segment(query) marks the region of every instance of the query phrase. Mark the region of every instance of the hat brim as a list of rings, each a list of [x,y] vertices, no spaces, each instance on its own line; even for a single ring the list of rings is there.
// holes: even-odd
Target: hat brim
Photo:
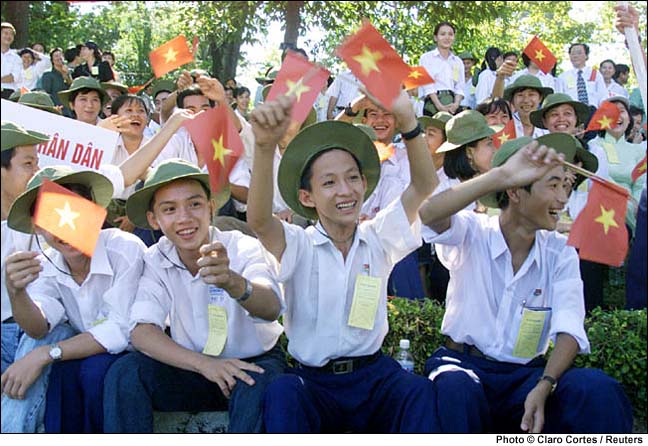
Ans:
[[[93,197],[96,204],[102,207],[107,207],[112,197],[113,191],[113,186],[109,179],[102,175],[93,171],[82,171],[69,174],[51,181],[61,185],[76,183],[86,185],[91,188]],[[7,222],[8,226],[17,231],[30,234],[35,230],[32,221],[31,209],[38,195],[40,189],[40,185],[27,190],[16,199],[12,205],[8,215]]]
[[[337,121],[325,121],[307,127],[298,133],[288,146],[281,160],[278,173],[278,183],[281,196],[289,207],[297,214],[311,220],[318,220],[318,215],[314,208],[304,207],[299,200],[299,193],[302,174],[307,164],[317,155],[325,150],[338,148],[350,152],[359,161],[362,172],[367,181],[367,187],[364,198],[369,197],[377,185],[380,175],[380,163],[376,149],[369,136],[362,130],[349,123]]]
[[[539,92],[542,98],[544,98],[550,94],[554,92],[552,88],[545,87],[527,86],[522,85],[520,86],[510,86],[504,90],[503,99],[504,99],[512,103],[514,94],[518,91],[526,89],[530,89],[535,90]]]
[[[34,131],[26,130],[26,133],[13,130],[6,129],[2,131],[2,145],[1,147],[2,151],[11,149],[16,147],[28,145],[36,145],[50,140],[50,137],[42,133]]]
[[[497,132],[491,127],[487,126],[479,132],[473,135],[470,135],[467,140],[460,142],[462,143],[457,144],[446,141],[437,149],[436,153],[442,153],[457,149],[458,148],[465,145],[491,136]]]
[[[156,191],[162,187],[181,179],[195,179],[204,185],[207,189],[211,191],[211,198],[215,201],[217,210],[221,208],[228,200],[230,196],[230,190],[229,186],[216,193],[211,190],[209,174],[205,173],[197,173],[193,174],[183,174],[171,177],[163,181],[146,186],[132,194],[128,199],[126,203],[126,214],[128,218],[135,226],[146,229],[154,229],[148,224],[147,213],[150,208],[150,204]]]
[[[111,88],[121,92],[123,94],[129,93],[128,92],[128,87],[122,84],[118,84],[105,82],[102,82],[101,85],[104,90]]]
[[[82,86],[74,89],[65,90],[58,92],[59,99],[61,100],[61,103],[67,106],[70,102],[70,97],[73,92],[80,90],[87,89],[97,91],[100,97],[101,103],[101,107],[104,107],[108,99],[108,97],[104,90],[92,87]]]
[[[417,118],[423,130],[430,126],[445,131],[446,122],[429,116],[422,116]]]
[[[574,101],[565,101],[552,104],[547,108],[542,108],[538,110],[531,112],[530,116],[530,120],[533,125],[538,128],[542,129],[546,129],[543,123],[543,117],[548,111],[557,106],[565,104],[571,105],[574,109],[577,116],[577,125],[585,123],[589,117],[590,112],[589,107],[584,104],[580,102]]]

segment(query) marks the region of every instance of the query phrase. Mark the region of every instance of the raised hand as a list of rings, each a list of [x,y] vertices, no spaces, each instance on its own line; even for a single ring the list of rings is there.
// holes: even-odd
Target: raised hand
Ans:
[[[17,251],[7,257],[5,267],[6,273],[6,283],[7,289],[10,295],[14,295],[17,291],[25,289],[29,283],[33,282],[39,275],[43,268],[39,259],[37,257],[39,252],[29,251]]]
[[[221,242],[213,242],[208,244],[201,246],[200,251],[201,256],[196,263],[199,267],[199,274],[204,282],[222,288],[227,289],[232,285],[232,281],[234,274],[229,267],[229,260],[226,248]]]
[[[564,158],[563,154],[558,154],[554,149],[541,145],[537,141],[533,141],[512,155],[500,168],[502,172],[501,176],[504,188],[511,188],[522,187],[532,183],[543,177],[550,170],[559,165]]]
[[[276,146],[288,128],[291,122],[291,112],[294,102],[294,97],[281,96],[274,100],[261,104],[252,111],[249,119],[254,133],[256,146],[261,150],[274,151]]]
[[[224,88],[222,84],[217,79],[202,75],[198,75],[196,82],[205,96],[209,99],[217,102],[219,105],[226,104],[226,100]]]
[[[130,123],[130,118],[126,116],[122,116],[114,114],[109,117],[101,121],[97,126],[103,128],[117,132],[122,132]]]

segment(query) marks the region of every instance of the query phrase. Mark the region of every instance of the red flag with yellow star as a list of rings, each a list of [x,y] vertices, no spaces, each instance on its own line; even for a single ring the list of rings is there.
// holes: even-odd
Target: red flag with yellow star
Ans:
[[[647,168],[647,158],[645,155],[644,157],[634,168],[631,174],[632,182],[636,182],[639,177],[645,174],[646,174]]]
[[[435,82],[433,78],[429,74],[425,68],[421,66],[413,66],[415,67],[410,67],[410,71],[406,78],[404,79],[403,84],[407,90],[421,86],[430,84]]]
[[[289,50],[286,56],[268,94],[267,101],[273,100],[277,97],[283,95],[292,95],[296,98],[292,111],[291,119],[301,124],[306,119],[312,108],[318,95],[326,83],[330,74],[329,71],[322,67],[308,61],[301,54]]]
[[[625,223],[627,204],[629,194],[627,190],[610,182],[592,177],[592,187],[589,192],[586,206],[578,216],[572,226],[567,244],[579,248],[579,255],[581,259],[614,266],[621,266],[626,256],[628,248],[628,235]]]
[[[585,131],[607,130],[616,127],[620,114],[619,110],[616,105],[608,101],[603,101],[590,120],[588,125]]]
[[[410,74],[410,68],[376,29],[367,21],[356,33],[348,37],[345,41],[337,50],[337,54],[345,61],[352,72],[366,87],[368,91],[380,101],[382,105],[390,109],[395,99],[399,95],[403,81]]]
[[[62,240],[89,257],[92,257],[103,223],[107,214],[106,209],[84,198],[60,185],[49,180],[45,179],[40,188],[36,203],[33,221],[34,225],[43,229]]]
[[[181,35],[165,43],[151,52],[149,56],[150,62],[156,78],[158,78],[171,71],[194,60],[193,55],[188,46],[185,36]]]
[[[183,124],[189,132],[195,147],[200,157],[204,160],[209,172],[211,189],[215,193],[221,191],[228,183],[229,174],[244,151],[243,143],[227,109],[227,105],[223,104],[217,107],[208,109],[193,119],[187,121]]]
[[[534,36],[523,51],[529,58],[529,59],[535,63],[544,74],[550,73],[557,61],[556,57],[551,52],[537,36]]]
[[[516,139],[516,132],[514,120],[510,119],[504,127],[499,131],[492,135],[492,140],[494,145],[496,149],[500,149],[501,145],[510,140]]]

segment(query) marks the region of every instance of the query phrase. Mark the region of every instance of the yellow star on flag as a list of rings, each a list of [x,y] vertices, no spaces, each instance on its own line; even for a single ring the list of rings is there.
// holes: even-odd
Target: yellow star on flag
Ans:
[[[544,54],[542,50],[536,50],[536,52],[535,56],[537,60],[541,62],[546,56]]]
[[[170,47],[166,53],[167,54],[164,54],[165,61],[167,64],[171,62],[176,60],[176,55],[177,57],[178,52],[173,49],[175,48]]]
[[[500,145],[505,143],[506,142],[510,139],[510,135],[507,133],[503,133],[502,135],[498,136],[499,142],[500,140]]]
[[[417,70],[415,70],[411,72],[409,72],[411,73],[407,76],[415,79],[417,79],[422,76],[423,76],[423,74]]]
[[[364,76],[368,76],[371,71],[381,72],[376,63],[379,60],[383,58],[383,54],[379,51],[373,52],[364,44],[362,48],[362,53],[355,56],[352,58],[356,61],[361,65],[362,73]]]
[[[642,165],[639,167],[638,171],[641,173],[645,172],[647,169],[647,163],[645,160]]]
[[[610,227],[619,227],[614,219],[615,211],[614,209],[607,210],[600,204],[601,211],[601,215],[593,221],[600,223],[604,226],[604,231],[607,236]]]
[[[231,155],[232,151],[223,146],[223,135],[220,135],[218,142],[212,138],[211,142],[214,149],[214,153],[213,160],[218,160],[224,168],[225,162],[225,156]]]
[[[297,98],[297,102],[299,102],[302,94],[311,90],[311,87],[307,86],[308,85],[303,85],[303,78],[301,78],[296,82],[289,80],[286,81],[286,85],[288,88],[286,95],[289,96],[294,94]]]
[[[600,128],[603,129],[609,129],[611,126],[611,119],[607,116],[603,116],[602,118],[597,121],[600,125]]]
[[[80,213],[72,211],[68,201],[66,201],[63,209],[55,208],[55,211],[59,214],[60,218],[58,225],[58,227],[62,227],[65,225],[71,226],[72,230],[77,230],[75,225],[74,220],[80,216]]]

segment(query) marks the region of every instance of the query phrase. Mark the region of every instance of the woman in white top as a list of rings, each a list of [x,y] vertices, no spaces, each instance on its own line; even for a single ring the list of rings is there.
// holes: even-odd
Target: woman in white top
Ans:
[[[477,105],[491,96],[496,78],[496,71],[504,62],[502,54],[499,48],[493,47],[489,47],[486,52],[484,61],[482,64],[482,70],[479,74],[475,94]]]
[[[626,89],[618,83],[614,79],[616,71],[616,66],[615,62],[610,59],[606,59],[600,63],[599,70],[602,76],[608,93],[608,97],[622,96],[628,99],[629,95]]]
[[[25,48],[18,53],[22,60],[22,70],[20,78],[17,84],[19,88],[25,88],[29,90],[35,89],[44,72],[52,68],[51,62],[48,55],[38,54],[39,58],[37,60],[37,55],[31,48]]]

